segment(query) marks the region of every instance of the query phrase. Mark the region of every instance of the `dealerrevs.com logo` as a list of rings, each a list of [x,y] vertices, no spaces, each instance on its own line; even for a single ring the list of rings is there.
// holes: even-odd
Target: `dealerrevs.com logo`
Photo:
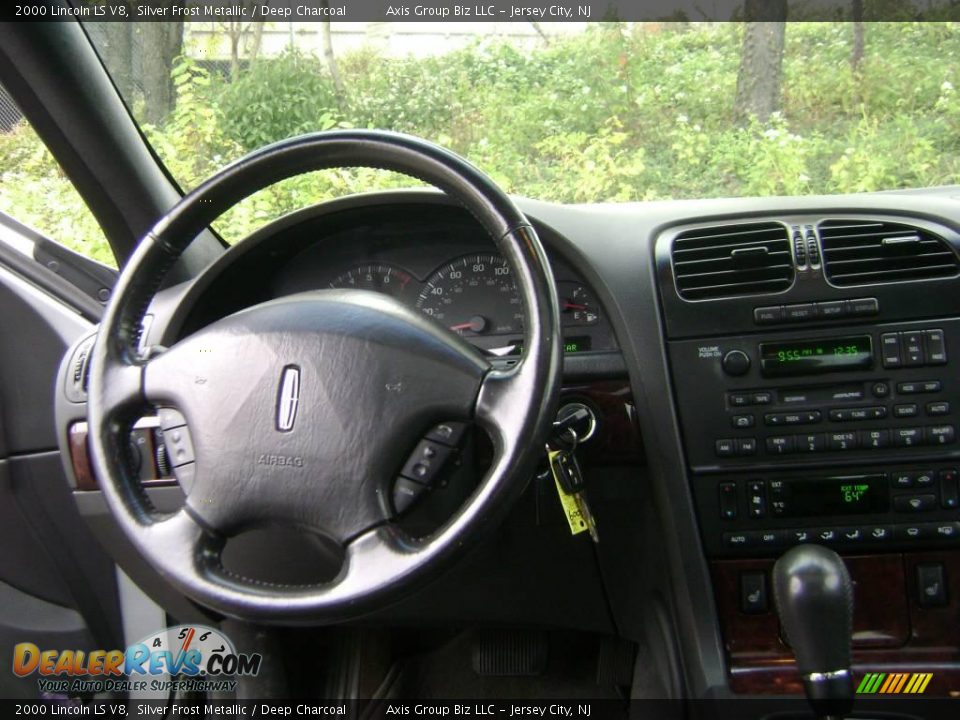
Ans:
[[[259,653],[237,653],[232,642],[216,629],[198,625],[179,625],[150,635],[122,650],[74,650],[40,649],[35,643],[23,642],[14,646],[13,673],[21,678],[37,674],[40,692],[126,692],[139,690],[230,691],[235,688],[234,676],[251,676],[259,674],[262,657]]]

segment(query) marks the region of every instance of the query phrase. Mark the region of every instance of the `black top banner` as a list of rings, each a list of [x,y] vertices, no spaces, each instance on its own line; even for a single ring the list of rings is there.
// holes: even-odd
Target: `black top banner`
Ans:
[[[859,4],[852,0],[644,0],[574,0],[570,2],[530,2],[526,0],[482,0],[478,2],[447,0],[425,0],[421,3],[402,0],[75,0],[62,2],[15,0],[0,10],[1,19],[40,21],[80,19],[85,21],[110,22],[178,21],[191,22],[302,22],[328,21],[400,22],[590,22],[642,21],[646,22],[761,21],[932,21],[955,20],[960,16],[960,4],[953,0],[863,0]],[[860,18],[854,15],[855,4],[859,7]]]

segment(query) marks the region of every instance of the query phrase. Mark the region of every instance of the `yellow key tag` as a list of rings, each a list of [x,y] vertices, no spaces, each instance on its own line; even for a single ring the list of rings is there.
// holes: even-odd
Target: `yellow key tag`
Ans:
[[[564,514],[568,522],[572,535],[576,535],[588,530],[588,525],[581,512],[580,506],[575,496],[566,492],[563,488],[558,478],[558,460],[562,453],[561,451],[549,451],[548,456],[549,464]]]

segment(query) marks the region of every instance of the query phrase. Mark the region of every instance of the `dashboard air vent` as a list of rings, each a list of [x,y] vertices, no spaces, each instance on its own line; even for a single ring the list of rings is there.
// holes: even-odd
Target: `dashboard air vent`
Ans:
[[[794,270],[788,231],[785,225],[774,221],[701,228],[682,232],[673,240],[672,257],[676,287],[680,296],[690,301],[737,295],[781,292],[790,287],[794,279]]]
[[[900,223],[862,220],[825,220],[818,225],[826,275],[829,281],[836,286],[848,286],[954,277],[960,272],[960,263],[957,256],[944,239],[924,229]]]

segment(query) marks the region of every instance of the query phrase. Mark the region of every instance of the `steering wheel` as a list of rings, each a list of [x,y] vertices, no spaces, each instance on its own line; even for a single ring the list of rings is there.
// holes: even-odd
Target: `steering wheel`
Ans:
[[[410,136],[376,131],[338,131],[300,136],[262,148],[221,170],[174,206],[141,241],[120,276],[102,322],[90,364],[88,415],[92,464],[114,519],[145,559],[185,596],[226,615],[269,623],[330,622],[365,614],[420,586],[494,523],[522,491],[548,431],[559,387],[561,352],[556,292],[546,256],[533,228],[511,200],[475,167],[443,148]],[[512,369],[494,369],[475,348],[426,317],[386,296],[351,290],[320,290],[267,301],[214,322],[166,349],[136,350],[143,316],[167,271],[199,232],[243,198],[278,181],[313,170],[359,166],[396,171],[431,183],[461,203],[487,231],[513,271],[525,314],[522,358]],[[491,437],[495,457],[484,479],[460,509],[428,538],[412,538],[393,521],[389,488],[415,443],[437,422],[474,421]],[[335,579],[321,584],[281,585],[241,577],[224,568],[220,555],[229,536],[270,524],[291,526],[323,535],[341,547],[343,563]],[[183,507],[173,514],[158,514],[124,459],[132,422],[155,407],[177,448],[175,460],[191,478]]]

